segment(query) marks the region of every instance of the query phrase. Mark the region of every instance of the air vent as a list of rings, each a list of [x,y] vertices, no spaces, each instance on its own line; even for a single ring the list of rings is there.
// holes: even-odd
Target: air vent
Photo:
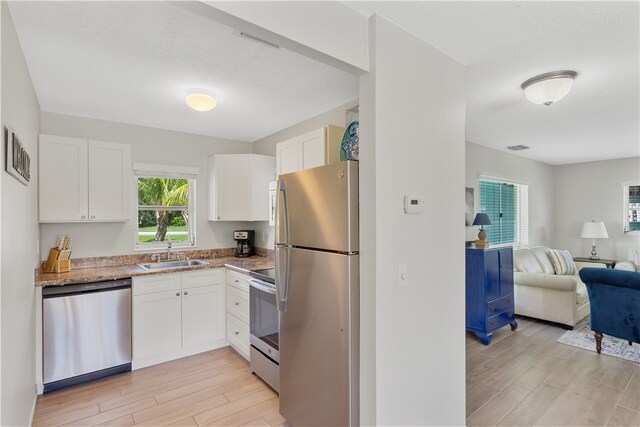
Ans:
[[[520,151],[529,149],[530,147],[523,145],[516,145],[514,146],[510,146],[506,147],[510,150],[515,151]]]
[[[276,44],[263,39],[243,31],[234,31],[234,33],[233,34],[250,40],[270,47],[275,49],[279,49],[279,46]]]

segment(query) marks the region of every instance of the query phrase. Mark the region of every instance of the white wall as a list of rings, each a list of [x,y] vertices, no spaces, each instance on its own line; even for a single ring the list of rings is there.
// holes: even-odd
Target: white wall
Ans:
[[[223,248],[236,246],[232,235],[233,230],[243,228],[257,229],[267,223],[227,222],[208,222],[207,202],[208,198],[207,157],[214,154],[231,153],[250,153],[253,144],[184,133],[86,118],[43,112],[41,123],[41,133],[110,141],[132,144],[132,161],[161,164],[197,167],[201,170],[196,182],[196,239],[199,248]],[[57,234],[69,234],[73,240],[73,257],[105,256],[126,254],[134,252],[135,221],[133,220],[125,223],[44,224],[41,225],[43,258],[54,243]],[[256,244],[261,247],[268,247],[261,233],[257,233]],[[135,218],[135,206],[132,206],[131,216]]]
[[[378,15],[370,20],[370,74],[360,80],[361,166],[360,195],[361,238],[361,380],[362,423],[366,425],[465,425],[464,257],[464,208],[462,189],[464,185],[465,118],[464,67],[426,43]],[[405,215],[403,211],[403,195],[425,195],[425,213],[418,215]],[[402,263],[408,266],[408,286],[398,287],[399,267]]]
[[[2,125],[13,127],[31,158],[31,182],[26,187],[4,171],[0,173],[0,182],[2,202],[2,211],[0,227],[2,231],[1,288],[1,329],[1,425],[6,426],[28,425],[35,402],[35,299],[34,270],[39,260],[38,252],[37,197],[37,140],[40,118],[40,109],[7,4],[4,0],[1,5],[2,10],[1,41],[1,99]],[[5,165],[3,144],[1,165]]]
[[[594,219],[605,223],[609,238],[596,240],[599,257],[604,258],[626,260],[629,248],[640,248],[640,238],[636,235],[624,235],[623,230],[623,194],[622,183],[630,180],[640,184],[640,157],[567,165],[555,167],[555,231],[554,247],[569,250],[573,256],[589,256],[591,249],[591,239],[580,239],[580,235],[583,223]]]
[[[465,156],[466,170],[465,187],[474,187],[475,211],[479,211],[479,175],[486,175],[511,180],[529,185],[529,246],[541,245],[552,246],[554,235],[554,167],[544,163],[524,158],[513,154],[467,142]],[[466,240],[476,240],[479,227],[466,227]]]

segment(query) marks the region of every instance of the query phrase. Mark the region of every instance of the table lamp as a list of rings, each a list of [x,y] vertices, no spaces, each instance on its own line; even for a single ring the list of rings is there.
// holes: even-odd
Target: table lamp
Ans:
[[[476,240],[475,245],[478,248],[483,248],[488,247],[489,243],[486,240],[486,233],[484,230],[484,225],[492,225],[492,224],[487,213],[477,213],[474,220],[472,225],[479,225],[481,226],[480,230],[478,234],[478,240]]]
[[[590,259],[595,260],[599,260],[596,249],[596,244],[595,239],[602,238],[607,238],[609,237],[603,222],[595,222],[595,220],[589,222],[584,222],[580,238],[592,238],[592,247]]]

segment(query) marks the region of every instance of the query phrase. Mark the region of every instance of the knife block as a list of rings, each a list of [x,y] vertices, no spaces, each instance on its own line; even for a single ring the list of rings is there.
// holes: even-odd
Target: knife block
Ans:
[[[61,250],[57,248],[51,248],[46,262],[44,268],[44,272],[49,273],[62,273],[71,271],[71,262],[70,258],[71,250]]]

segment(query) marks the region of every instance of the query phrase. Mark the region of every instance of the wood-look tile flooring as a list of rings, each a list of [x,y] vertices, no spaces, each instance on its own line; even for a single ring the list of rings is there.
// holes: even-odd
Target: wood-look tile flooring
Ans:
[[[531,319],[518,318],[519,328],[515,333],[507,327],[496,331],[490,346],[483,346],[472,333],[467,333],[466,353],[466,388],[467,426],[640,426],[640,365],[635,363],[562,344],[555,341],[566,331],[559,326]]]
[[[489,346],[484,346],[471,334],[467,334],[466,343],[467,425],[472,426],[587,426],[640,426],[640,365],[634,363],[557,343],[556,339],[566,331],[555,325],[520,317],[518,331],[512,332],[509,327],[498,330]],[[229,347],[116,376],[41,396],[37,403],[34,426],[89,425],[131,426],[136,424],[157,426],[164,425],[187,426],[220,425],[277,426],[286,422],[279,414],[277,394],[252,374],[247,362]]]
[[[252,374],[248,363],[229,347],[138,370],[40,396],[37,401],[34,426],[92,426],[96,425],[111,426],[126,426],[139,425],[162,426],[166,425],[181,426],[281,426],[285,421],[278,413],[278,395],[258,378]]]

